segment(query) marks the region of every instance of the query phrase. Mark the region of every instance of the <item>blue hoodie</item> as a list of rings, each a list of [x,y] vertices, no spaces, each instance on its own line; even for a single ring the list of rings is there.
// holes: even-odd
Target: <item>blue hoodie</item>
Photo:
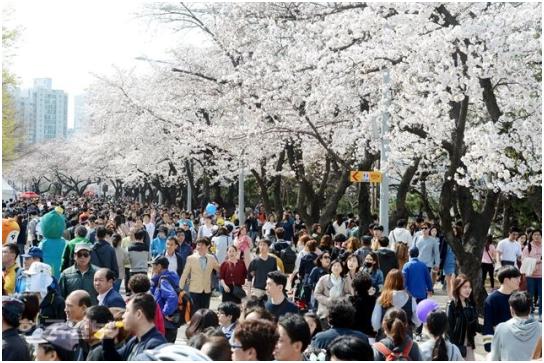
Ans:
[[[170,316],[174,314],[178,307],[178,295],[175,288],[179,286],[179,276],[174,271],[165,270],[159,275],[153,276],[151,280],[152,284],[151,293],[154,297],[156,302],[159,306],[164,316]],[[165,318],[165,327],[169,328],[168,323],[172,324]]]
[[[160,239],[162,238],[157,237],[152,241],[151,246],[151,252],[152,258],[157,257],[155,256],[161,255],[165,253],[166,245],[166,238]]]

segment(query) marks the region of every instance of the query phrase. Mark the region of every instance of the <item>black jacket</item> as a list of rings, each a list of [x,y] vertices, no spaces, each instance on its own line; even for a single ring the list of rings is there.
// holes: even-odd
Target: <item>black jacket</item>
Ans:
[[[465,337],[470,347],[475,348],[475,342],[474,338],[477,332],[482,330],[481,329],[478,322],[478,314],[474,305],[467,301],[467,307],[462,307],[460,302],[453,300],[448,303],[447,311],[448,319],[448,335],[451,342],[459,347],[465,346]]]
[[[99,240],[92,246],[91,257],[91,264],[92,264],[98,267],[104,267],[109,269],[113,271],[116,279],[119,275],[119,270],[115,250],[107,241],[103,240]]]
[[[183,258],[179,252],[175,251],[175,255],[177,260],[177,267],[176,271],[178,275],[178,277],[181,277],[186,261],[187,260]],[[160,256],[165,257],[166,257],[166,253],[165,253]]]
[[[7,330],[2,333],[2,361],[31,361],[30,348],[27,343],[25,339],[19,334],[17,328],[12,328]]]
[[[164,336],[154,327],[143,336],[139,341],[137,336],[132,338],[121,348],[116,350],[113,339],[104,339],[102,342],[104,360],[109,361],[129,361],[136,360],[137,355],[148,349],[152,349],[167,342]]]
[[[52,324],[66,321],[65,306],[65,301],[58,291],[50,286],[47,294],[43,300],[40,305],[39,320],[39,325],[44,327]]]

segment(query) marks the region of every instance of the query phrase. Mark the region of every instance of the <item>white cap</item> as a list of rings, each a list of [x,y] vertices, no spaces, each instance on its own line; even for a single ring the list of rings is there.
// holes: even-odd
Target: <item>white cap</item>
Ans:
[[[35,261],[30,266],[28,270],[24,272],[25,274],[30,275],[35,275],[41,273],[45,273],[49,275],[50,277],[52,274],[52,269],[50,265],[41,262]]]

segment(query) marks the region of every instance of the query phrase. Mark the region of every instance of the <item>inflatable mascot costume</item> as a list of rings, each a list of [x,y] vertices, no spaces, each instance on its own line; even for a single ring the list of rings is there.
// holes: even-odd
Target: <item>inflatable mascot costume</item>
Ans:
[[[42,217],[40,221],[41,229],[44,238],[38,247],[43,251],[43,262],[50,265],[52,268],[52,274],[57,280],[60,278],[62,258],[66,242],[62,237],[66,226],[62,208],[57,207],[56,209],[49,212]]]

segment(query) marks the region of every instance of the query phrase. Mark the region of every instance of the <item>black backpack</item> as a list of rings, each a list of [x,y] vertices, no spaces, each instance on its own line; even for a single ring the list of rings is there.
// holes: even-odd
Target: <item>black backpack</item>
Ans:
[[[318,256],[314,253],[312,252],[308,254],[303,256],[301,260],[298,273],[299,273],[299,277],[303,283],[305,283],[310,273],[315,265],[315,260]]]
[[[295,263],[297,258],[297,254],[296,253],[291,247],[287,247],[280,251],[278,257],[282,260],[284,267],[284,272],[289,274],[292,273],[295,267]]]

